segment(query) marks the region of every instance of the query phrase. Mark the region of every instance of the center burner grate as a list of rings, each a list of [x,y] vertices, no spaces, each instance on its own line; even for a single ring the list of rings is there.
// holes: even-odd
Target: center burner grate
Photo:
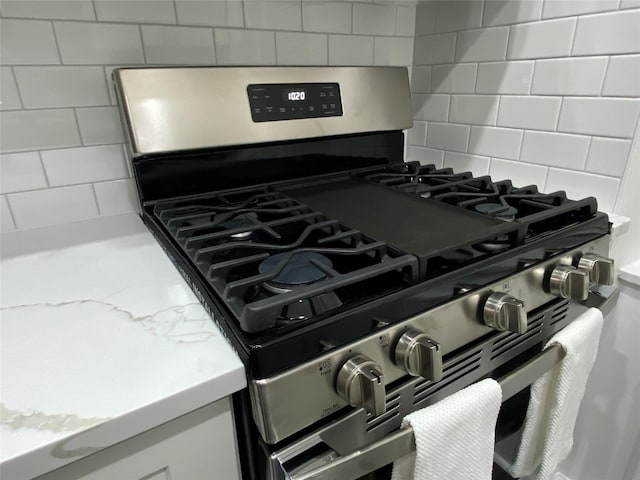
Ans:
[[[262,187],[217,193],[198,198],[159,202],[154,207],[154,214],[237,318],[243,331],[251,333],[286,327],[315,319],[398,290],[417,281],[418,265],[415,257],[365,235],[311,209],[304,204],[281,193]]]

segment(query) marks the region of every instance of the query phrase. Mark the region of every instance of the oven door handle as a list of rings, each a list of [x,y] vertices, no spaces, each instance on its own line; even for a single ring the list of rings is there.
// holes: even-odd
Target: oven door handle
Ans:
[[[401,428],[379,440],[346,455],[306,472],[300,472],[289,476],[289,480],[330,480],[338,478],[342,480],[355,479],[372,472],[407,455],[415,450],[415,443],[413,431],[410,427]],[[498,380],[503,392],[503,401],[508,399],[534,382],[542,375],[550,370],[565,357],[565,351],[561,346],[556,344],[548,348],[512,372],[506,375]]]

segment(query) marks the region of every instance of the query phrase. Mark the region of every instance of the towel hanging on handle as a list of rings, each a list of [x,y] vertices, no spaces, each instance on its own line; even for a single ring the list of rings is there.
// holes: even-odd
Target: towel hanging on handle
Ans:
[[[532,386],[530,401],[524,424],[519,435],[519,446],[507,441],[499,443],[496,447],[495,462],[516,479],[536,473],[536,480],[548,480],[554,473],[559,463],[567,457],[573,447],[573,431],[586,384],[596,358],[603,321],[602,311],[592,307],[549,340],[545,348],[555,345],[561,345],[566,353],[564,359],[551,370],[538,379]]]
[[[402,458],[394,463],[392,480],[491,480],[496,422],[502,399],[502,391],[498,383],[492,379],[486,379],[462,390],[428,407],[409,414],[403,421],[402,426],[409,426],[413,429],[416,443],[416,451]]]

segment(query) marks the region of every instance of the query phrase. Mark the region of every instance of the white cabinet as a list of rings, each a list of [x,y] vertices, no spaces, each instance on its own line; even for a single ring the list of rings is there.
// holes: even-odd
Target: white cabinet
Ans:
[[[229,398],[225,398],[91,455],[71,464],[41,476],[37,480],[238,480],[240,476],[237,457],[236,441]]]

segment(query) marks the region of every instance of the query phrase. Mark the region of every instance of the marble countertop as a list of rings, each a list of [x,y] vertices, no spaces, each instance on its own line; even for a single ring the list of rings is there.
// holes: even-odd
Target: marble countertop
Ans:
[[[31,478],[74,461],[244,388],[246,383],[243,365],[138,216],[130,214],[35,230],[4,234],[1,239],[0,314],[0,467],[3,478]]]

